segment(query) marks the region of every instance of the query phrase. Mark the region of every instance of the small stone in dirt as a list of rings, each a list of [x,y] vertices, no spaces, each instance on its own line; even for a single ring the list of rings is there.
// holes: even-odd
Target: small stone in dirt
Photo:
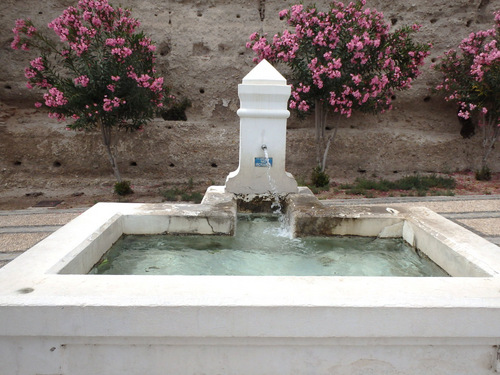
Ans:
[[[60,204],[62,203],[62,201],[56,200],[47,200],[45,201],[41,201],[34,205],[33,207],[55,207]]]
[[[32,192],[30,193],[26,193],[25,196],[28,197],[38,197],[43,195],[43,193],[41,192]]]
[[[84,195],[84,193],[82,192],[76,192],[71,195],[74,197],[78,197]]]

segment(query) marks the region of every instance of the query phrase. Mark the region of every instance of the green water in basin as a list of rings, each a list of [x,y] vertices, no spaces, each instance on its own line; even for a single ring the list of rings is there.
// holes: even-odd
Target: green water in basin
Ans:
[[[125,235],[121,237],[89,273],[94,274],[149,275],[231,275],[264,276],[448,276],[443,270],[426,257],[422,257],[411,247],[401,239],[381,239],[370,237],[319,237],[291,238],[275,218],[245,216],[238,219],[235,237],[225,236]]]

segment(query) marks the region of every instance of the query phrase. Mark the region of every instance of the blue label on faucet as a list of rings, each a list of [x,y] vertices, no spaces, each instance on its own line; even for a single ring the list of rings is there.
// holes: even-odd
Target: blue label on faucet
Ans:
[[[273,162],[273,158],[257,157],[255,157],[255,162],[254,166],[257,167],[268,167],[268,165],[272,166]]]

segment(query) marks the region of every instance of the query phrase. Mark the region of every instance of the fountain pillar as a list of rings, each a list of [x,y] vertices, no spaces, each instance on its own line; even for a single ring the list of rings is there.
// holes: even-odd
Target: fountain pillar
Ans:
[[[238,85],[238,93],[240,100],[240,109],[236,112],[240,118],[240,135],[239,166],[237,170],[229,174],[226,180],[225,191],[230,193],[263,195],[271,193],[281,195],[298,192],[297,183],[291,174],[285,171],[286,145],[286,122],[290,114],[286,107],[292,88],[286,84],[286,79],[267,61],[263,60],[243,78],[242,83]]]

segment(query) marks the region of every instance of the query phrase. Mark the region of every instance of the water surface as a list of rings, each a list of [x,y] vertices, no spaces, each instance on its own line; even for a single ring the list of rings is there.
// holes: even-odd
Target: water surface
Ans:
[[[284,276],[448,276],[445,272],[426,257],[422,257],[401,239],[381,239],[369,237],[312,237],[292,239],[277,220],[261,217],[244,216],[238,219],[236,236],[217,236],[123,235],[89,273],[102,274],[169,275],[219,275]]]

